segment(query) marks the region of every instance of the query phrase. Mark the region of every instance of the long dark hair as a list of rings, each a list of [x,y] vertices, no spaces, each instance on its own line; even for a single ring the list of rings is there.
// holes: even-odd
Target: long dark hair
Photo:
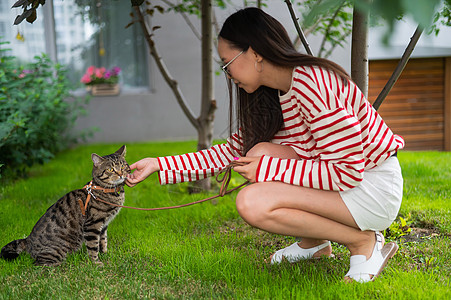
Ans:
[[[284,67],[311,66],[320,66],[335,72],[346,81],[350,77],[343,68],[331,61],[299,53],[295,48],[281,23],[260,9],[254,7],[250,7],[238,11],[228,17],[224,23],[218,36],[228,41],[233,48],[246,51],[250,47],[273,65]],[[237,124],[234,128],[233,113],[233,84],[229,79],[230,106],[229,127],[231,132],[236,129],[240,129],[243,140],[242,155],[246,154],[257,143],[270,141],[283,125],[283,118],[277,90],[264,86],[259,87],[254,93],[249,93],[235,85],[237,101],[236,109]]]

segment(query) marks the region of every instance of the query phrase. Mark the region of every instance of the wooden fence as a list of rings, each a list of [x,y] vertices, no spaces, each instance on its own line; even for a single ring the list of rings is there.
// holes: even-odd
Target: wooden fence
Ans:
[[[393,131],[403,137],[406,142],[405,150],[430,150],[451,151],[451,57],[445,58],[427,58],[411,59],[393,88],[378,110],[380,114]],[[369,79],[369,99],[373,103],[396,67],[398,60],[376,60],[370,62],[369,68],[370,72]]]

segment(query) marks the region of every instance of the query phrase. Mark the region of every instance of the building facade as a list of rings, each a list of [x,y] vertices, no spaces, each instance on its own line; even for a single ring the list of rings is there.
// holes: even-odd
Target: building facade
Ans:
[[[92,0],[93,6],[80,8],[73,0],[48,0],[45,5],[38,9],[38,20],[33,24],[22,23],[18,26],[12,26],[15,16],[21,12],[10,8],[15,0],[0,1],[0,35],[5,40],[11,42],[12,54],[25,61],[40,53],[45,52],[54,60],[67,66],[72,80],[79,87],[74,95],[83,96],[87,93],[79,81],[88,66],[107,67],[119,66],[122,70],[120,84],[122,92],[117,96],[92,97],[87,109],[88,115],[80,118],[77,122],[75,130],[79,131],[94,127],[99,128],[87,142],[128,142],[173,139],[195,139],[198,135],[181,110],[172,92],[159,72],[149,52],[138,24],[125,27],[133,20],[130,16],[132,9],[129,1]],[[192,111],[200,113],[201,69],[201,54],[200,42],[180,14],[170,13],[163,15],[156,13],[148,21],[151,26],[161,26],[154,33],[153,38],[170,73],[178,83]],[[228,133],[228,93],[224,76],[220,71],[219,64],[215,62],[215,97],[218,104],[215,120],[215,138],[226,138]],[[280,21],[294,39],[296,32],[286,5],[283,1],[270,1],[265,10]],[[335,49],[330,59],[341,65],[350,73],[350,38],[343,47]],[[415,26],[405,21],[394,33],[392,42],[406,46]],[[377,60],[377,51],[371,51],[378,47],[382,53],[389,53],[391,50],[380,47],[380,35],[377,28],[370,31],[370,59]],[[451,47],[451,42],[445,37],[451,32],[446,30],[437,37],[421,37],[419,44],[423,42],[438,47]],[[233,1],[226,10],[215,9],[219,27],[230,13],[242,7],[242,1]],[[321,41],[320,36],[307,36],[314,53],[318,52]],[[196,31],[200,32],[200,22],[197,17],[189,16]],[[390,102],[386,101],[381,109]],[[372,93],[377,93],[375,88]]]

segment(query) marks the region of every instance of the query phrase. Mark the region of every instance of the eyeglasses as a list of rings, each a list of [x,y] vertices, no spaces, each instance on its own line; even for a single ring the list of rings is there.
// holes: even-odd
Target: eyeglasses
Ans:
[[[236,55],[233,59],[231,59],[228,63],[221,67],[224,72],[227,76],[232,77],[227,68],[228,68],[229,65],[242,54],[244,53],[244,50],[242,51]]]

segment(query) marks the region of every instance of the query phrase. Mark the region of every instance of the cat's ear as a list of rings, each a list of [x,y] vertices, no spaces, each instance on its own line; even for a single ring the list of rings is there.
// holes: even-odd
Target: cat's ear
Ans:
[[[91,158],[93,162],[95,167],[97,167],[103,162],[103,158],[95,153],[92,153]]]
[[[124,145],[116,151],[115,154],[117,154],[123,157],[125,157],[126,153],[126,145]]]

